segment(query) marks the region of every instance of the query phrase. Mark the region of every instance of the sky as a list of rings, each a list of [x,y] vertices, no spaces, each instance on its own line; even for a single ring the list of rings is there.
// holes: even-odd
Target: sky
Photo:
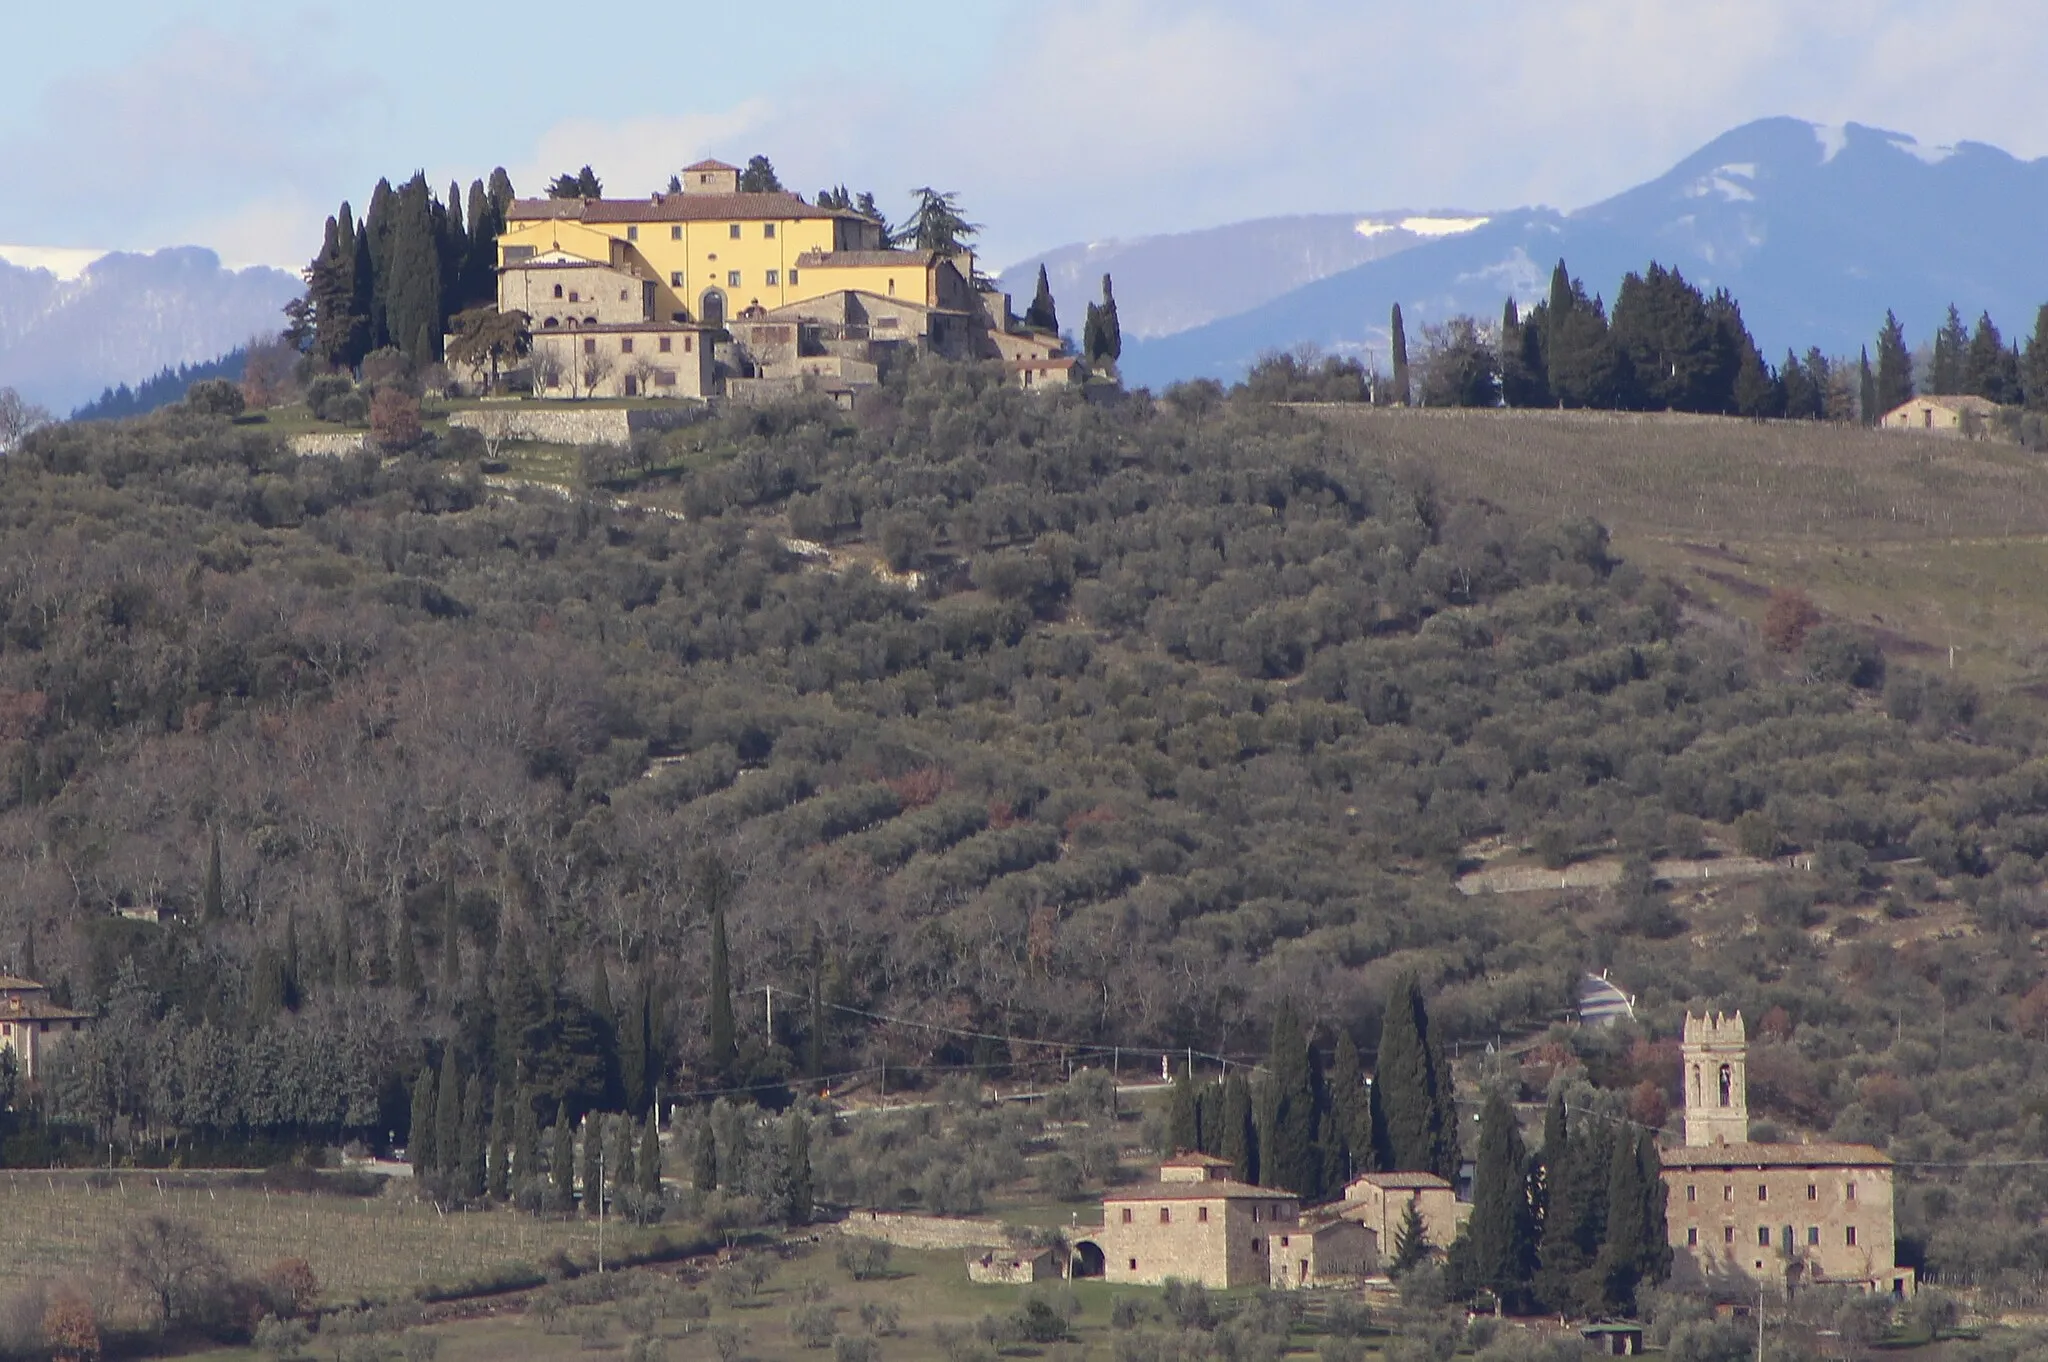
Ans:
[[[80,0],[7,14],[10,74],[0,91],[0,243],[126,250],[199,243],[233,263],[303,264],[340,200],[362,205],[379,176],[468,182],[504,165],[522,194],[589,162],[614,196],[648,193],[693,159],[769,154],[787,186],[807,195],[842,181],[901,217],[915,185],[956,191],[994,267],[1060,244],[1179,230],[1286,213],[1583,206],[1653,177],[1724,130],[1772,114],[1887,127],[1931,144],[1983,141],[2029,159],[2048,153],[2048,0],[1408,0],[968,0],[593,7],[516,1],[458,6],[435,0]]]

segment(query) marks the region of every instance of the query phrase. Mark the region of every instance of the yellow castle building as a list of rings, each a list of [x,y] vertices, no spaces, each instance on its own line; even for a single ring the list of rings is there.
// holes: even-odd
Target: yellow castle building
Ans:
[[[741,192],[739,168],[709,159],[681,171],[681,190],[637,199],[544,198],[515,200],[498,241],[500,309],[526,312],[534,339],[534,392],[541,396],[767,396],[790,389],[839,394],[873,380],[893,355],[911,347],[954,357],[1003,361],[1020,387],[1079,381],[1078,369],[1060,365],[1060,339],[1019,327],[1006,297],[977,275],[972,252],[892,249],[883,222],[854,210],[822,207],[790,192]]]

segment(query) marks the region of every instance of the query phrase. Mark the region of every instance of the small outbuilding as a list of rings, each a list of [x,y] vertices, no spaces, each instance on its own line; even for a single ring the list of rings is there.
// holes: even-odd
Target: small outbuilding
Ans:
[[[1622,1322],[1588,1325],[1581,1329],[1582,1336],[1599,1354],[1614,1356],[1634,1356],[1643,1354],[1644,1330],[1640,1324]]]
[[[1051,1248],[1038,1248],[1019,1250],[986,1250],[968,1253],[967,1270],[970,1281],[977,1283],[1013,1285],[1028,1284],[1056,1276]]]
[[[1971,395],[1931,395],[1915,397],[1886,413],[1881,420],[1882,427],[1889,430],[1907,430],[1963,436],[1978,436],[1988,433],[1990,421],[1999,410],[1999,404],[1982,397]]]

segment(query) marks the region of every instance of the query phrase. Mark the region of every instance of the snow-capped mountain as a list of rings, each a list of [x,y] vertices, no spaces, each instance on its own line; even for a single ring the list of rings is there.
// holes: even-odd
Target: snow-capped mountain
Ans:
[[[146,254],[80,252],[0,246],[0,385],[13,388],[61,416],[115,384],[137,382],[169,366],[210,360],[258,335],[276,332],[282,324],[281,308],[303,288],[294,275],[268,267],[226,269],[212,251],[194,247],[169,248]]]
[[[1656,180],[1570,214],[1535,208],[1496,213],[1467,231],[1409,243],[1408,248],[1314,280],[1234,314],[1164,336],[1136,336],[1126,341],[1123,368],[1128,381],[1157,385],[1194,375],[1236,376],[1263,351],[1310,344],[1384,359],[1389,308],[1400,301],[1411,328],[1458,313],[1495,320],[1510,293],[1526,306],[1544,296],[1552,267],[1561,256],[1592,291],[1612,299],[1623,274],[1655,260],[1678,267],[1699,286],[1729,288],[1767,355],[1816,344],[1831,354],[1853,354],[1874,336],[1887,308],[1897,311],[1914,342],[1930,333],[1953,301],[1970,321],[1987,310],[2009,338],[2025,338],[2048,294],[2048,252],[2040,248],[2040,224],[2048,221],[2048,159],[2024,162],[1988,145],[1927,148],[1906,135],[1854,125],[1834,128],[1778,117],[1727,132]],[[1197,278],[1222,279],[1239,269],[1229,257],[1211,256],[1190,267]],[[1120,314],[1148,304],[1116,274]]]
[[[1021,313],[1033,296],[1039,266],[1044,265],[1064,325],[1076,332],[1088,302],[1099,299],[1101,275],[1114,274],[1120,327],[1126,337],[1149,338],[1172,334],[1249,309],[1296,288],[1423,243],[1483,226],[1487,216],[1463,211],[1397,212],[1279,216],[1198,231],[1070,245],[1023,260],[1003,271],[999,280]]]

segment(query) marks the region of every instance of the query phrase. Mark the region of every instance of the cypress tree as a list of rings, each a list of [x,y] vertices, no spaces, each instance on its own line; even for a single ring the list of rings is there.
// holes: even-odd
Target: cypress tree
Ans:
[[[1192,1081],[1184,1073],[1175,1077],[1171,1094],[1163,1155],[1170,1156],[1197,1150],[1200,1143],[1200,1130]]]
[[[649,1073],[651,1038],[649,986],[644,972],[635,982],[629,994],[627,1005],[617,1027],[617,1050],[625,1112],[636,1117],[644,1115],[651,1105],[652,1095]]]
[[[1427,1259],[1433,1247],[1428,1240],[1425,1224],[1421,1217],[1417,1203],[1411,1200],[1406,1205],[1395,1235],[1390,1273],[1398,1278]]]
[[[413,1087],[407,1147],[408,1158],[416,1181],[423,1181],[436,1169],[435,1068],[430,1064],[422,1067]]]
[[[815,929],[812,935],[808,1025],[805,1076],[814,1085],[821,1082],[825,1068],[826,1017],[824,1001],[824,987],[821,944]]]
[[[1910,400],[1914,394],[1913,361],[1905,340],[1903,329],[1895,314],[1888,310],[1878,338],[1878,351],[1876,371],[1876,398],[1879,417]]]
[[[1930,391],[1936,395],[1956,395],[1965,391],[1963,384],[1963,367],[1970,340],[1956,305],[1952,302],[1948,307],[1945,319],[1935,337],[1929,375]]]
[[[1114,297],[1111,274],[1105,272],[1102,281],[1102,298],[1099,323],[1106,356],[1112,366],[1121,359],[1121,334],[1116,301]]]
[[[1319,1111],[1312,1060],[1297,1017],[1290,1003],[1283,1002],[1272,1026],[1265,1103],[1267,1120],[1263,1123],[1261,1184],[1291,1190],[1306,1200],[1318,1199],[1322,1191],[1322,1158],[1316,1142]]]
[[[225,915],[224,887],[219,830],[217,825],[210,830],[208,859],[202,889],[201,903],[202,919],[208,923],[218,923]]]
[[[651,1113],[642,1124],[641,1144],[637,1164],[640,1191],[652,1195],[659,1195],[662,1189],[662,1155],[657,1116]]]
[[[1550,401],[1543,377],[1545,369],[1541,346],[1541,304],[1526,323],[1520,318],[1514,297],[1510,296],[1503,307],[1500,356],[1502,399],[1508,407],[1540,407],[1549,405]]]
[[[557,1102],[550,1161],[550,1172],[556,1209],[571,1212],[575,1205],[574,1160],[574,1132],[566,1096],[564,1093]]]
[[[32,920],[26,927],[23,946],[22,967],[23,976],[31,980],[37,979],[40,972],[37,958],[36,937],[34,924]]]
[[[581,1170],[582,1208],[584,1213],[594,1217],[600,1213],[603,1200],[603,1117],[595,1111],[584,1116],[581,1146]]]
[[[1036,330],[1058,335],[1059,327],[1056,306],[1049,284],[1048,272],[1042,263],[1039,268],[1034,296],[1023,318],[1025,325]]]
[[[1981,313],[1961,361],[1959,391],[2003,404],[2019,400],[2017,366],[2000,332],[1987,313]]]
[[[722,904],[713,909],[711,921],[709,1056],[712,1070],[726,1081],[732,1077],[736,1054],[736,1030],[733,1009],[724,911]]]
[[[2048,411],[2048,303],[2038,309],[2034,328],[2018,363],[2019,376],[2023,402],[2030,411]]]
[[[1224,1082],[1220,1079],[1200,1086],[1195,1093],[1195,1126],[1199,1152],[1221,1158],[1224,1122]]]
[[[1493,1291],[1507,1312],[1522,1313],[1528,1306],[1530,1282],[1535,1263],[1535,1234],[1528,1194],[1528,1162],[1513,1109],[1498,1092],[1488,1097],[1482,1113],[1475,1174],[1473,1211],[1463,1233],[1468,1242],[1464,1259],[1470,1285]]]
[[[391,344],[387,305],[389,291],[391,251],[398,197],[386,179],[380,179],[374,190],[359,234],[358,300],[363,304],[367,325],[364,346],[365,353]]]
[[[473,1199],[483,1196],[487,1185],[486,1159],[490,1148],[485,1110],[484,1089],[480,1075],[473,1074],[468,1077],[464,1094],[459,1177],[460,1188],[465,1196]]]
[[[546,1023],[549,999],[532,966],[522,935],[516,928],[505,931],[500,940],[498,955],[494,1049],[496,1076],[501,1083],[518,1082],[523,1066],[533,1058]]]
[[[1818,420],[1824,413],[1824,395],[1812,382],[1795,353],[1788,348],[1785,362],[1780,371],[1784,417],[1794,420]]]
[[[1259,1185],[1261,1169],[1252,1095],[1248,1084],[1242,1073],[1232,1073],[1224,1080],[1223,1117],[1219,1156],[1231,1161],[1233,1180],[1250,1185]]]
[[[787,1197],[786,1218],[788,1224],[800,1226],[810,1222],[814,1210],[812,1169],[809,1152],[809,1124],[801,1110],[792,1108],[786,1123],[784,1184]]]
[[[493,1102],[487,1153],[488,1163],[487,1192],[493,1198],[502,1202],[508,1198],[511,1185],[511,1168],[514,1137],[510,1110],[513,1104],[505,1088],[500,1084]]]
[[[610,1187],[616,1192],[638,1188],[639,1180],[636,1164],[637,1144],[631,1117],[621,1116],[608,1121],[613,1137],[611,1148],[613,1164],[609,1172]]]
[[[1645,1130],[1614,1141],[1608,1184],[1605,1231],[1595,1268],[1606,1307],[1620,1314],[1634,1313],[1639,1286],[1661,1280],[1667,1274],[1671,1256],[1665,1213],[1666,1191],[1654,1142]]]
[[[464,1150],[463,1091],[455,1044],[451,1039],[444,1047],[435,1107],[436,1128],[434,1172],[445,1175],[459,1175]]]
[[[521,1087],[516,1090],[511,1124],[512,1128],[508,1181],[509,1188],[515,1192],[541,1172],[537,1122],[530,1089]]]
[[[692,1170],[692,1186],[701,1193],[713,1190],[718,1186],[716,1138],[714,1127],[707,1117],[698,1121],[695,1133]]]
[[[596,1019],[601,1062],[604,1073],[604,1093],[601,1105],[608,1110],[624,1109],[625,1101],[622,1066],[619,1044],[619,1017],[612,996],[607,970],[601,957],[596,962],[591,990],[591,1010]]]
[[[1328,1081],[1331,1120],[1325,1144],[1325,1191],[1333,1193],[1367,1169],[1371,1139],[1370,1099],[1359,1052],[1348,1030],[1339,1035]]]
[[[1592,1260],[1583,1171],[1574,1156],[1584,1157],[1583,1140],[1567,1117],[1561,1092],[1553,1096],[1546,1114],[1542,1157],[1542,1222],[1537,1251],[1536,1293],[1546,1309],[1567,1313],[1577,1308],[1578,1278]]]
[[[1392,305],[1391,320],[1391,333],[1393,401],[1397,405],[1408,406],[1412,400],[1408,353],[1402,311],[1399,303]]]
[[[407,357],[419,366],[439,359],[438,338],[444,328],[442,265],[443,247],[435,226],[435,206],[423,175],[415,175],[397,195],[387,263],[384,268],[386,327],[391,342],[406,347]]]
[[[1429,1037],[1427,1014],[1416,977],[1405,976],[1390,995],[1383,1023],[1375,1085],[1384,1110],[1390,1169],[1429,1172],[1455,1179],[1460,1155],[1451,1074]]]
[[[1864,346],[1861,352],[1859,362],[1858,411],[1860,422],[1866,426],[1876,426],[1884,415],[1878,404],[1878,392],[1869,356],[1868,347]]]

